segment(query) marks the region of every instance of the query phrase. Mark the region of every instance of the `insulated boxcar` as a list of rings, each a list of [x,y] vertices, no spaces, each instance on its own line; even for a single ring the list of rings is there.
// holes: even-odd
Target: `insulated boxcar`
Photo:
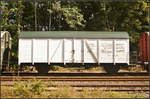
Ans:
[[[143,32],[142,34],[141,32],[139,43],[139,54],[140,58],[139,56],[141,64],[145,66],[144,67],[148,70],[148,66],[150,58],[150,51],[149,53],[150,47],[149,48],[150,44],[149,46],[150,42],[150,37],[149,32]]]
[[[92,64],[103,65],[106,71],[109,72],[116,72],[119,68],[120,66],[129,64],[129,38],[128,33],[124,32],[110,32],[90,31],[54,31],[40,32],[38,31],[30,32],[25,31],[27,32],[21,32],[19,38],[19,65],[27,64],[31,63],[29,64],[35,65],[35,66],[39,72],[46,72],[43,70],[47,70],[48,65],[59,64],[64,64],[62,65],[71,64],[78,64],[87,65]],[[43,65],[40,64],[42,63]]]

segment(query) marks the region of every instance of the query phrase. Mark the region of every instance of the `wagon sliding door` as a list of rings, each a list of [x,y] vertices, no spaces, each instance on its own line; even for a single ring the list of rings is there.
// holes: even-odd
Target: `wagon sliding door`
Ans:
[[[81,40],[73,39],[65,39],[64,44],[64,57],[65,61],[64,59],[65,63],[81,63],[82,59],[81,61],[82,57],[81,59]]]

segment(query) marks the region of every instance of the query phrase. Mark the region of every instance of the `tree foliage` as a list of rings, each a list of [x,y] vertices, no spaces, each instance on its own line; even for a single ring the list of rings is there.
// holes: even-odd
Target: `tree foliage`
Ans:
[[[129,33],[131,42],[135,44],[138,42],[138,39],[141,32],[143,32],[148,31],[149,27],[148,19],[148,3],[144,1],[130,2],[103,2],[95,1],[83,2],[63,1],[65,2],[59,1],[52,1],[40,0],[42,1],[32,2],[26,2],[22,1],[12,2],[1,1],[0,4],[2,10],[2,14],[1,25],[2,30],[6,30],[10,31],[11,34],[13,39],[13,47],[14,56],[18,57],[17,56],[17,50],[18,34],[20,30],[23,31],[31,31],[35,30],[35,26],[37,26],[37,30],[39,31],[44,30],[42,31],[55,30],[76,30],[103,31],[126,31]]]
[[[52,4],[52,8],[47,10],[49,11],[48,12],[51,14],[55,14],[57,16],[58,20],[58,21],[62,21],[60,22],[63,23],[69,26],[68,28],[71,28],[77,30],[78,27],[81,26],[79,27],[84,27],[85,23],[85,21],[82,14],[81,15],[80,10],[77,6],[65,5],[61,4],[61,2],[59,1],[57,2],[53,2]],[[64,27],[62,26],[61,26],[62,28]],[[57,24],[60,25],[61,25],[61,24]]]
[[[15,2],[7,2],[1,1],[0,3],[2,12],[1,27],[1,28],[4,32],[6,30],[10,32],[12,37],[12,55],[11,60],[17,60],[18,54],[18,33],[22,27],[21,24],[21,16],[23,12],[22,11],[22,10],[24,6],[21,1]]]

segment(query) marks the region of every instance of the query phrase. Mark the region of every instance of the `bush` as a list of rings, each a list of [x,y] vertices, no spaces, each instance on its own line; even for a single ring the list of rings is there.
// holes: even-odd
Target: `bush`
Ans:
[[[14,95],[22,98],[27,97],[33,97],[35,95],[40,95],[44,93],[45,91],[45,86],[42,82],[42,81],[34,79],[33,80],[25,81],[26,82],[17,81],[14,86]]]
[[[15,83],[14,88],[14,95],[22,98],[28,97],[32,97],[32,93],[30,91],[30,86],[27,84],[19,81]]]
[[[59,84],[57,82],[51,81],[48,83],[48,86],[57,86]]]
[[[31,90],[31,92],[35,94],[41,94],[45,91],[45,87],[46,87],[41,80],[38,80],[34,79],[32,80],[31,81],[31,86],[30,84]]]
[[[10,70],[14,71],[18,71],[19,67],[17,64],[12,64],[14,65],[10,65]]]
[[[63,69],[63,67],[55,65],[51,66],[50,65],[50,69],[54,71],[58,71]]]

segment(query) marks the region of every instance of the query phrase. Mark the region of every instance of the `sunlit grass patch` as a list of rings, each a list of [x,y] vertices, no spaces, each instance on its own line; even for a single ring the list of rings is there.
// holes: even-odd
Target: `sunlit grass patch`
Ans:
[[[44,82],[40,80],[34,79],[27,81],[14,81],[14,86],[1,86],[1,97],[6,98],[40,98],[146,98],[148,97],[147,93],[140,91],[142,92],[131,92],[133,93],[123,92],[110,91],[98,90],[99,89],[92,90],[88,88],[84,88],[80,90],[77,90],[76,88],[69,86],[60,86],[59,83],[51,81],[49,82]],[[59,85],[57,88],[53,86],[56,86]]]

